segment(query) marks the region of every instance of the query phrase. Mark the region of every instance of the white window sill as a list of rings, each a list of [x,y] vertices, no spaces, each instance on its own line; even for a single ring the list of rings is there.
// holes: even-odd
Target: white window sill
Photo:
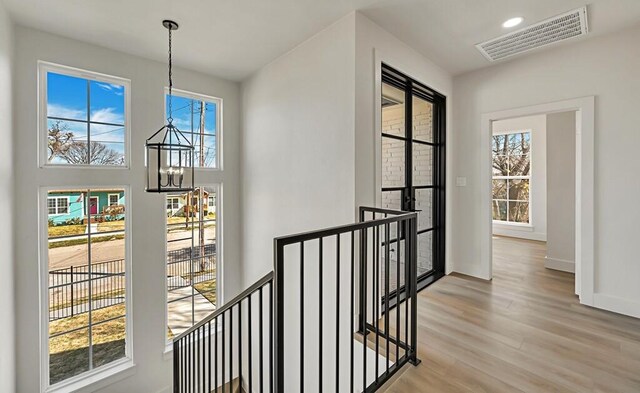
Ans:
[[[61,393],[81,391],[94,391],[124,379],[135,374],[135,365],[132,359],[124,358],[107,365],[71,378],[48,387],[43,391],[46,393]]]
[[[506,229],[511,230],[515,230],[528,231],[533,232],[534,230],[534,226],[529,223],[521,223],[509,222],[497,221],[493,221],[493,224],[494,228]]]

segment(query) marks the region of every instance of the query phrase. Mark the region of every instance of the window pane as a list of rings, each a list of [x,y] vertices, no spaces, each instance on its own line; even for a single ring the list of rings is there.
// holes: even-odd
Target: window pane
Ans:
[[[396,88],[385,83],[382,83],[382,133],[400,136],[405,136],[405,120],[404,91]]]
[[[507,201],[502,201],[494,200],[492,204],[492,212],[493,220],[506,221],[507,219]]]
[[[508,155],[528,155],[530,148],[530,133],[516,133],[508,135]]]
[[[125,274],[125,262],[124,189],[97,189],[92,190],[58,190],[49,192],[50,201],[57,201],[59,213],[66,207],[66,212],[49,218],[48,261],[49,270],[48,281],[51,382],[54,383],[88,370],[91,361],[95,368],[124,356]],[[120,205],[109,206],[110,195],[120,199]],[[106,328],[117,324],[108,320],[116,318],[121,322],[122,328]],[[118,341],[123,345],[104,344]],[[102,327],[97,327],[100,322],[105,322]],[[91,333],[93,340],[87,339]],[[92,332],[88,332],[90,323]]]
[[[183,332],[215,310],[217,300],[216,219],[215,208],[210,206],[209,202],[216,197],[214,188],[198,186],[194,192],[167,196],[167,217],[167,242],[168,332],[169,339]]]
[[[124,92],[124,86],[118,84],[95,81],[90,81],[91,113],[91,121],[96,122],[124,125],[124,105],[125,101]]]
[[[428,229],[432,227],[432,210],[433,212],[432,189],[415,189],[415,199],[416,197],[415,206],[416,210],[418,210],[418,230]]]
[[[51,72],[47,72],[47,116],[68,119],[82,120],[87,121],[87,80],[80,78]]]
[[[508,171],[508,157],[503,155],[494,155],[492,162],[492,168],[493,176],[508,176],[509,172]]]
[[[194,167],[204,167],[215,168],[217,164],[216,137],[218,132],[217,127],[218,106],[215,101],[204,99],[196,99],[173,94],[172,103],[173,110],[171,115],[174,119],[174,123],[190,142],[194,147]],[[169,96],[166,94],[166,116],[169,117]]]
[[[413,106],[412,110],[413,120],[413,139],[429,142],[433,142],[433,104],[416,96],[413,96]]]
[[[119,318],[117,319],[95,325],[92,329],[93,361],[93,368],[98,367],[109,363],[125,356],[125,335],[126,329],[125,318]],[[111,307],[98,311],[97,314],[105,314],[104,318],[124,314],[124,307],[123,306]]]
[[[90,365],[89,350],[89,331],[85,328],[61,335],[53,337],[49,339],[49,363],[50,385],[82,373],[89,370]],[[71,317],[68,322],[74,324]],[[62,321],[57,321],[56,323],[62,323]]]
[[[524,201],[529,202],[529,180],[523,179],[510,179],[509,182],[509,200],[514,201]]]
[[[413,145],[413,185],[418,186],[433,185],[433,148],[432,146],[415,143]]]
[[[507,180],[502,180],[498,179],[500,180],[493,180],[493,189],[492,193],[493,195],[493,199],[507,199]]]
[[[530,176],[530,161],[529,156],[525,155],[518,156],[509,156],[509,176]]]
[[[390,138],[382,137],[382,187],[401,187],[405,186],[405,143],[406,142]]]
[[[80,144],[86,146],[87,136],[87,127],[86,122],[56,120],[48,119],[47,150],[48,163],[73,164],[80,160],[86,164],[86,152],[78,159],[78,152]]]
[[[513,222],[524,223],[529,223],[529,202],[513,202],[509,201],[509,221]]]
[[[418,256],[417,260],[418,276],[419,276],[432,270],[433,268],[433,264],[432,260],[433,254],[433,249],[432,232],[427,232],[418,235]]]
[[[504,156],[508,155],[507,136],[505,135],[493,135],[493,140],[492,145],[493,155],[499,155]]]

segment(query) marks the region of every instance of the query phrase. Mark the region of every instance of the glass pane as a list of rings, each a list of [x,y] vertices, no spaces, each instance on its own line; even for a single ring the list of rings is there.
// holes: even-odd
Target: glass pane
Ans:
[[[402,191],[388,191],[386,192],[382,192],[382,208],[385,209],[398,210],[402,210]]]
[[[382,187],[401,187],[405,186],[405,143],[406,142],[390,138],[382,137]]]
[[[433,142],[433,104],[416,96],[413,96],[413,139],[429,142]]]
[[[530,159],[528,155],[521,155],[515,156],[511,155],[513,156],[509,156],[509,176],[529,176],[530,172]]]
[[[216,167],[216,136],[217,132],[216,127],[217,106],[215,102],[210,102],[205,100],[179,96],[174,94],[172,99],[173,103],[173,109],[172,116],[174,120],[174,124],[185,136],[195,148],[194,155],[194,167]],[[166,94],[166,116],[169,117],[169,96]]]
[[[419,276],[432,270],[433,266],[432,260],[433,256],[433,251],[432,232],[427,232],[418,235],[418,253],[417,264],[418,276]]]
[[[66,119],[87,120],[87,82],[85,79],[49,72],[47,74],[47,117],[57,117]]]
[[[501,155],[503,156],[508,155],[507,136],[508,135],[493,135],[492,142],[492,147],[493,155]]]
[[[125,101],[124,92],[124,86],[118,84],[95,81],[90,81],[91,113],[91,121],[124,125],[124,105]]]
[[[47,150],[48,163],[70,164],[81,163],[86,163],[86,159],[87,123],[83,122],[48,119]]]
[[[413,185],[418,186],[433,185],[433,146],[414,143],[413,146]]]
[[[509,201],[524,201],[529,202],[529,180],[525,179],[510,179],[509,182]]]
[[[398,286],[398,281],[402,287],[405,281],[404,278],[404,263],[405,241],[403,240],[392,242],[389,246],[388,276],[389,292],[393,292]],[[386,252],[385,247],[382,247],[381,252],[381,288],[382,296],[385,296],[385,286],[387,282],[387,269]],[[392,240],[396,238],[395,233],[396,229],[392,227],[390,236]]]
[[[119,359],[125,356],[125,333],[126,331],[125,318],[120,318],[110,321],[94,325],[92,329],[93,361],[93,368],[98,367],[109,363]],[[110,307],[111,310],[117,307]]]
[[[508,135],[508,155],[528,155],[530,148],[530,133],[526,132],[527,133],[516,133]]]
[[[513,202],[509,201],[509,221],[513,222],[524,223],[529,223],[529,202]]]
[[[404,91],[396,88],[385,83],[382,83],[382,133],[400,136],[405,136],[405,120]]]
[[[81,373],[89,370],[90,359],[89,356],[89,332],[87,328],[50,338],[49,341],[49,362],[50,384],[53,384]],[[67,323],[70,325],[64,329],[69,330],[73,328],[75,323],[70,320],[61,320],[51,324],[60,324]]]
[[[415,204],[415,209],[419,211],[418,214],[418,230],[428,229],[433,226],[432,221],[433,206],[433,202],[432,195],[433,193],[431,189],[415,189],[415,196],[416,199]]]
[[[493,196],[493,199],[507,199],[507,180],[493,180],[492,184],[493,184],[492,192]]]
[[[501,155],[494,155],[492,161],[492,168],[493,176],[508,176],[508,157]]]
[[[493,200],[492,205],[492,212],[493,220],[506,221],[507,219],[507,201],[503,201]]]

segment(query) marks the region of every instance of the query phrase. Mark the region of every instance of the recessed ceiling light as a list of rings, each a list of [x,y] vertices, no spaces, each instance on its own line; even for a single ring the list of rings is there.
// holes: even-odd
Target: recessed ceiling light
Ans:
[[[520,24],[525,19],[522,17],[515,17],[505,21],[502,25],[505,28],[509,28],[514,27]]]

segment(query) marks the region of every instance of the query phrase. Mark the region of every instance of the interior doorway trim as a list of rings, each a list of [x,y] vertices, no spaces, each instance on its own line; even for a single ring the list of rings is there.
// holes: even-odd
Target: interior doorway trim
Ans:
[[[499,111],[482,114],[481,119],[481,185],[482,216],[480,232],[481,236],[481,261],[483,276],[488,279],[492,279],[492,223],[491,200],[492,191],[491,146],[492,123],[495,121],[534,115],[571,111],[577,111],[576,150],[576,215],[575,274],[576,292],[582,304],[594,306],[595,274],[594,251],[594,152],[595,104],[595,96],[589,96],[580,98]]]

